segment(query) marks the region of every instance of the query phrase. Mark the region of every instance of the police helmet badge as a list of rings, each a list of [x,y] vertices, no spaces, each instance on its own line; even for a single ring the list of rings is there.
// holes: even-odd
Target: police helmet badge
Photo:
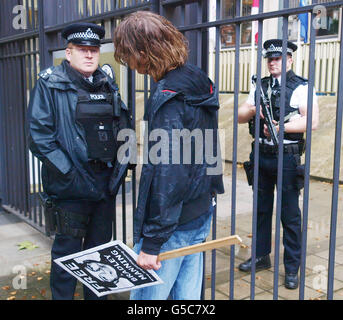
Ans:
[[[104,64],[101,68],[108,76],[114,80],[115,80],[115,73],[111,65],[109,64]]]

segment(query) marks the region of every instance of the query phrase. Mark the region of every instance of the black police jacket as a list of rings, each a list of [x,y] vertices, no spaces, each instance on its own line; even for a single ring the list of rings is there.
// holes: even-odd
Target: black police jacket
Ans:
[[[149,161],[143,165],[140,181],[137,209],[134,218],[134,242],[136,243],[143,237],[142,249],[145,253],[157,255],[162,244],[167,241],[178,226],[181,219],[187,222],[190,211],[182,209],[194,201],[193,209],[200,205],[200,199],[214,193],[224,193],[221,168],[212,172],[207,170],[213,168],[218,164],[207,160],[205,146],[190,145],[192,157],[191,162],[182,161],[183,145],[181,140],[180,145],[172,143],[173,139],[173,130],[180,130],[187,129],[194,134],[196,129],[204,135],[206,129],[214,132],[213,136],[216,137],[218,129],[217,112],[219,108],[218,96],[213,84],[206,74],[198,68],[190,64],[185,65],[167,73],[164,78],[157,82],[155,90],[149,98],[144,118],[148,125],[149,142],[145,144],[148,148]],[[154,147],[157,141],[153,137],[153,132],[158,133],[157,129],[162,129],[166,133],[164,138],[168,137],[169,148],[164,148],[159,155],[163,158],[164,162],[153,161]],[[208,144],[207,152],[214,152],[214,156],[218,152],[217,139],[213,139],[212,149]],[[181,154],[179,162],[171,160],[173,156],[178,148]],[[193,160],[196,153],[204,158],[202,162]],[[198,213],[203,214],[208,210],[209,202],[207,208]]]
[[[54,199],[84,199],[98,201],[104,197],[103,191],[97,190],[88,162],[87,144],[83,128],[75,120],[76,107],[78,99],[77,88],[67,75],[66,67],[63,63],[56,67],[51,67],[41,72],[34,88],[31,93],[28,111],[28,127],[29,147],[31,151],[42,163],[42,180],[44,191]],[[112,174],[122,174],[111,179],[116,181],[117,185],[112,185],[112,193],[117,191],[120,183],[125,176],[128,165],[115,164],[116,172]],[[119,124],[121,128],[130,128],[130,118],[128,109],[121,101],[121,111]],[[98,69],[104,75],[104,81],[108,81],[111,90],[115,91],[119,89],[112,79],[105,74],[99,67]]]

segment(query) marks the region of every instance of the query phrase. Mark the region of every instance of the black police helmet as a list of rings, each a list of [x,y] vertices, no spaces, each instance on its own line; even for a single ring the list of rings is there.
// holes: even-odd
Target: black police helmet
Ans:
[[[263,54],[265,58],[282,56],[282,39],[272,39],[264,42],[263,46],[264,50]],[[287,41],[287,54],[288,54],[292,55],[297,49],[297,45],[289,41]]]
[[[72,42],[71,43],[79,45],[90,46],[95,46],[100,47],[101,43],[100,40],[105,36],[105,31],[103,27],[96,24],[88,23],[76,23],[68,26],[62,30],[62,37],[66,39],[68,43]]]

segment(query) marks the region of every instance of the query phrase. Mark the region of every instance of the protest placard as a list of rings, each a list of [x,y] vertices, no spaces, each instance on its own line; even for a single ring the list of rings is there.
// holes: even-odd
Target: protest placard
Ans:
[[[147,286],[156,285],[163,283],[153,270],[145,270],[136,264],[137,254],[127,246],[121,240],[116,240],[90,249],[73,254],[60,258],[54,260],[57,264],[93,291],[99,297],[105,295],[127,291]]]

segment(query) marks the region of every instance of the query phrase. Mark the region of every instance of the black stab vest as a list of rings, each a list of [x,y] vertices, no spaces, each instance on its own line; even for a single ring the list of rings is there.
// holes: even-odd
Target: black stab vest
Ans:
[[[286,83],[285,106],[285,117],[289,114],[295,111],[299,112],[298,109],[291,107],[290,104],[291,98],[294,91],[299,85],[304,85],[309,82],[305,79],[297,75],[291,70],[286,73]],[[272,109],[274,120],[279,121],[280,117],[281,90],[276,90],[272,90],[271,98],[272,105]],[[263,90],[266,97],[268,97],[268,93],[269,83],[272,84],[272,77],[268,76],[261,79],[261,85]],[[284,139],[289,140],[298,141],[303,140],[303,133],[284,133]],[[254,137],[255,129],[255,116],[249,122],[249,130],[250,134]],[[264,121],[262,119],[260,122],[260,138],[266,138],[263,132]],[[255,103],[256,101],[256,90],[255,92]],[[260,104],[263,104],[262,98]],[[308,99],[305,96],[304,99]],[[259,105],[256,102],[255,105]],[[281,89],[281,84],[279,88]]]
[[[78,100],[76,108],[76,120],[84,129],[88,152],[88,160],[99,160],[105,162],[112,162],[116,160],[117,146],[116,138],[119,128],[120,110],[120,106],[114,92],[111,91],[106,77],[100,71],[96,70],[93,75],[93,83],[89,82],[77,71],[71,67],[67,61],[64,61],[68,75],[77,88]]]
[[[119,118],[115,121],[112,100],[112,94],[99,91],[95,93],[90,93],[84,90],[80,89],[78,91],[78,102],[76,110],[76,119],[83,127],[85,132],[88,150],[88,156],[89,160],[100,160],[104,162],[111,162],[115,160],[116,155],[115,122],[119,121]]]

